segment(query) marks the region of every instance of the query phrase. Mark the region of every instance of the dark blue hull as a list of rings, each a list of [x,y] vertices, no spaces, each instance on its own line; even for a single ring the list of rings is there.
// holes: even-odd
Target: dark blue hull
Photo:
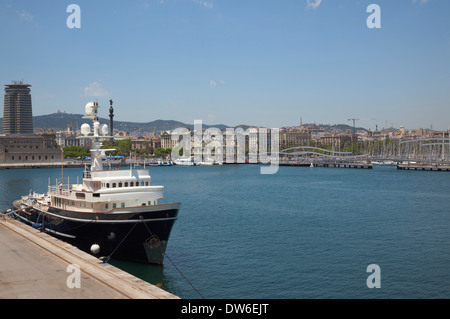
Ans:
[[[15,214],[18,219],[44,231],[51,235],[67,242],[89,253],[93,245],[98,245],[101,250],[95,254],[101,256],[146,263],[159,264],[163,263],[165,251],[170,234],[178,214],[179,204],[165,204],[153,206],[135,207],[132,212],[123,210],[111,213],[91,213],[67,211],[51,207],[46,211],[30,206],[21,206],[18,200],[14,204],[16,210]]]

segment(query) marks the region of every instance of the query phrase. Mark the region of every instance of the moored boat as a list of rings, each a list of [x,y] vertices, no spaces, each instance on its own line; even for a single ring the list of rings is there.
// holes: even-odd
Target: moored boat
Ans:
[[[92,140],[91,165],[85,167],[81,184],[65,184],[49,185],[46,194],[31,193],[13,202],[15,210],[13,214],[18,219],[72,244],[83,250],[102,256],[141,262],[157,264],[163,263],[166,248],[173,225],[177,218],[181,203],[158,203],[163,198],[164,186],[153,186],[148,169],[103,169],[102,160],[107,149],[101,149],[103,139],[111,138],[107,136],[108,129],[104,126],[100,128],[97,115],[98,103],[91,102],[86,105],[86,117],[93,121],[93,131],[88,124],[83,124],[81,131],[84,137]]]

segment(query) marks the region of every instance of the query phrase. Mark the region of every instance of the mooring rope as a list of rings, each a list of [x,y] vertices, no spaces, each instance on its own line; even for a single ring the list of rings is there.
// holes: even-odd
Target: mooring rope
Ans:
[[[127,234],[116,247],[111,253],[110,255],[106,257],[103,261],[106,263],[108,262],[111,257],[114,253],[120,246],[125,240],[132,231],[136,226],[139,223],[135,222],[137,223],[134,223],[133,227],[131,228]]]
[[[183,273],[175,264],[166,252],[165,255],[174,267],[181,275],[186,281],[199,295],[202,299],[206,299],[205,298],[199,291],[188,279]],[[150,229],[148,227],[143,220],[142,221],[152,237],[154,236]]]

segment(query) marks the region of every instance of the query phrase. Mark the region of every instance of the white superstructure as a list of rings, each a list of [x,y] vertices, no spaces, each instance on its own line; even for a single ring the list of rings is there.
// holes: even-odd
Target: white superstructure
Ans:
[[[48,193],[44,195],[36,195],[32,196],[45,211],[45,206],[51,206],[60,209],[72,211],[102,213],[129,212],[134,209],[138,210],[144,206],[153,206],[158,205],[158,201],[163,198],[164,186],[152,186],[151,177],[147,169],[103,170],[102,158],[109,149],[101,149],[103,140],[109,138],[107,125],[100,126],[97,115],[98,103],[92,101],[86,105],[86,117],[93,121],[93,131],[89,124],[82,124],[81,131],[84,137],[92,140],[91,156],[92,160],[91,166],[86,166],[83,175],[83,182],[79,184],[62,184],[49,187]]]

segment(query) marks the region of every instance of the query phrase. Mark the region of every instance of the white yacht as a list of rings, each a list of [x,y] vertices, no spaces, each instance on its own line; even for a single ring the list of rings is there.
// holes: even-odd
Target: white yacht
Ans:
[[[82,135],[92,141],[91,158],[91,165],[85,167],[82,184],[65,184],[49,185],[46,194],[31,193],[12,203],[16,209],[13,214],[19,219],[80,248],[103,256],[149,263],[162,264],[169,236],[178,215],[180,203],[158,203],[163,198],[164,186],[153,185],[148,169],[103,169],[102,160],[107,150],[100,148],[103,141],[109,139],[107,125],[100,127],[97,114],[98,103],[92,101],[86,105],[86,118],[93,120],[93,127],[84,123],[81,128]]]

